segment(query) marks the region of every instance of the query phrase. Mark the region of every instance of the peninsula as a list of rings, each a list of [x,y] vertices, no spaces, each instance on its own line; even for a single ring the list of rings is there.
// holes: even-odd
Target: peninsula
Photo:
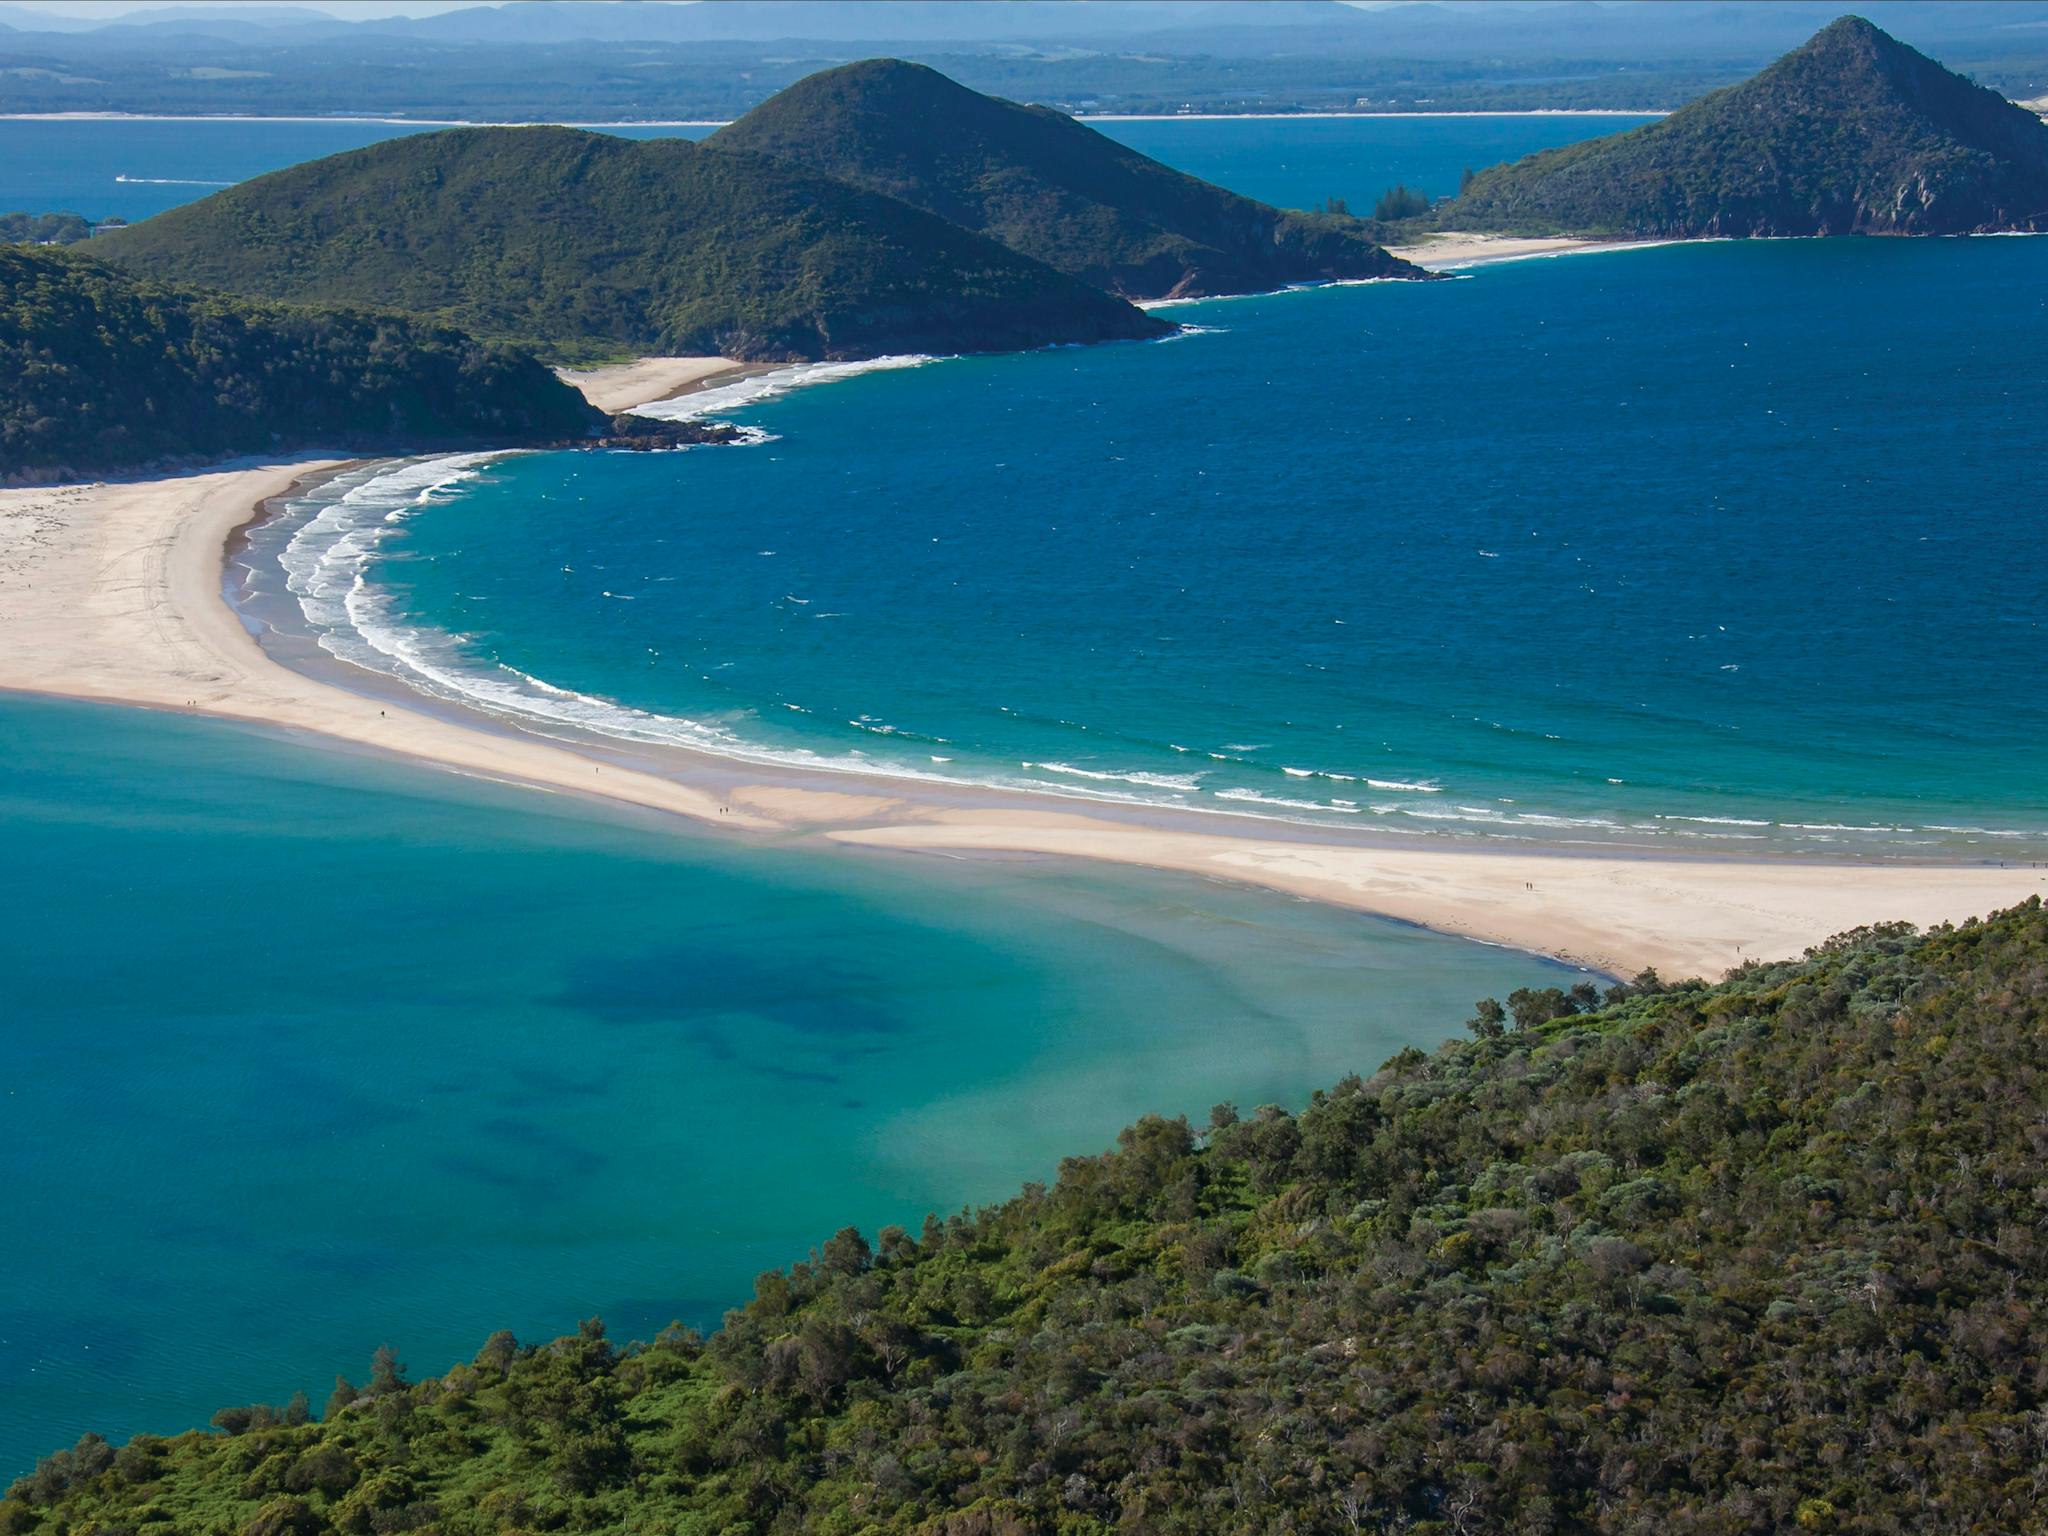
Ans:
[[[607,361],[644,354],[717,354],[750,362],[861,358],[894,353],[991,351],[1169,335],[1171,325],[982,236],[896,200],[772,160],[675,139],[636,141],[571,128],[467,128],[400,138],[264,175],[95,241],[95,253],[138,273],[271,301],[372,304],[422,314],[485,338],[526,344],[559,361]]]

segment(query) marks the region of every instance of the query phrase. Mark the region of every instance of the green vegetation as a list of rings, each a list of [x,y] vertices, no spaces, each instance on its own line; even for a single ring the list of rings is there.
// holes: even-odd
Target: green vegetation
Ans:
[[[606,420],[533,358],[480,343],[455,331],[388,314],[256,305],[137,280],[70,251],[0,245],[0,375],[10,382],[0,398],[0,478],[64,478],[149,464],[313,446],[387,452],[442,446],[501,446],[585,438]]]
[[[2048,1187],[2048,915],[2038,902],[1963,928],[1860,930],[1790,963],[1748,966],[1724,983],[1525,992],[1477,1011],[1471,1041],[1401,1055],[1316,1097],[1301,1115],[1218,1107],[1205,1129],[1152,1118],[1009,1203],[875,1239],[846,1229],[788,1272],[771,1272],[709,1342],[674,1329],[647,1346],[614,1347],[598,1323],[537,1349],[494,1335],[471,1363],[413,1384],[387,1349],[363,1386],[340,1382],[317,1425],[304,1404],[227,1410],[204,1432],[113,1447],[90,1436],[17,1482],[0,1508],[0,1531],[258,1536],[404,1531],[911,1532],[948,1536],[1129,1532],[1975,1532],[2031,1530],[2048,1498],[2048,1369],[2037,1346],[2048,1293],[2042,1190]]]
[[[30,214],[25,212],[0,213],[0,243],[23,243],[45,245],[73,244],[91,238],[92,225],[81,216],[73,213]]]
[[[138,271],[264,299],[372,304],[426,314],[480,335],[538,345],[560,358],[583,360],[650,352],[713,354],[753,360],[844,358],[917,351],[982,351],[1160,335],[1172,327],[989,241],[895,201],[745,154],[708,152],[683,139],[636,141],[564,128],[462,129],[396,139],[252,180],[95,241],[95,251]]]
[[[1462,230],[1648,236],[1746,236],[1872,233],[1947,234],[1986,230],[2048,228],[2048,124],[1995,93],[1957,76],[1858,17],[1843,17],[1751,80],[1705,97],[1657,124],[1543,153],[1479,174],[1440,215],[1443,227]]]
[[[1343,215],[1277,210],[1169,168],[1058,112],[981,95],[924,66],[883,58],[817,73],[782,92],[706,141],[713,150],[746,150],[903,200],[1102,289],[1138,300],[1265,291],[1297,282],[1391,276],[1419,278],[1429,275],[1380,249],[1366,224]]]
[[[1394,187],[1387,190],[1377,201],[1373,216],[1375,221],[1390,222],[1412,219],[1425,215],[1430,211],[1431,203],[1428,195],[1419,189],[1412,189],[1398,182]]]

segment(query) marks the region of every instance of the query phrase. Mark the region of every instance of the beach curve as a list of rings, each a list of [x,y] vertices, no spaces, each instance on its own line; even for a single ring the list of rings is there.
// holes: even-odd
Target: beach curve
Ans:
[[[572,744],[539,739],[480,715],[474,725],[394,698],[344,688],[287,667],[267,654],[223,595],[229,550],[239,531],[301,480],[361,461],[312,457],[238,463],[158,480],[0,491],[0,689],[196,713],[308,734],[491,779],[624,803],[735,831],[798,834],[829,845],[929,856],[1031,855],[1155,868],[1259,887],[1547,955],[1612,974],[1715,975],[1747,959],[1786,957],[1849,927],[1904,919],[1923,925],[1978,916],[2048,890],[2048,870],[1954,864],[1909,866],[1401,847],[1281,834],[1253,819],[1206,818],[1198,829],[1164,811],[1138,820],[1052,808],[1028,793],[990,789],[971,798],[888,780],[850,790],[845,774],[783,774],[755,784],[745,765],[677,750],[654,771]],[[642,372],[655,395],[672,393],[679,367]]]

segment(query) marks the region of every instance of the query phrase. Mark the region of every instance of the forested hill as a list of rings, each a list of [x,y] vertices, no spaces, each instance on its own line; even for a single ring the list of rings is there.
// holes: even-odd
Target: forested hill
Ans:
[[[253,304],[135,279],[73,252],[22,246],[0,248],[0,479],[59,478],[240,453],[265,453],[311,446],[390,452],[447,446],[509,446],[580,439],[605,426],[605,417],[534,359],[430,323],[385,314]]]
[[[1860,18],[1843,17],[1753,79],[1698,100],[1665,120],[1622,134],[1547,151],[1482,173],[1439,217],[1445,228],[1533,233],[1563,232],[1628,236],[1930,234],[2048,228],[2048,124],[2029,111],[1949,71]]]
[[[563,360],[662,352],[773,360],[864,357],[896,352],[986,351],[1165,334],[1171,326],[986,239],[894,200],[749,154],[708,152],[681,138],[638,141],[564,128],[469,128],[399,138],[257,178],[95,241],[95,250],[136,270],[261,298],[377,304],[430,315],[482,335],[537,344]]]
[[[1294,282],[1429,275],[1375,245],[1366,224],[1345,216],[1284,211],[1254,201],[1155,162],[1059,112],[979,94],[922,65],[881,58],[816,73],[781,92],[707,140],[711,148],[754,151],[904,200],[1100,288],[1138,300],[1268,291]]]
[[[388,1351],[309,1423],[304,1403],[223,1411],[218,1434],[139,1439],[117,1451],[90,1436],[17,1483],[0,1509],[0,1533],[173,1530],[184,1536],[321,1536],[330,1531],[914,1532],[930,1536],[1218,1532],[1672,1532],[1972,1533],[2034,1530],[2048,1499],[2048,1370],[2038,1346],[2047,1310],[2048,917],[2037,902],[1959,930],[1862,930],[1793,963],[1750,966],[1724,984],[1519,995],[1476,1011],[1470,1042],[1403,1054],[1316,1097],[1302,1115],[1218,1108],[1204,1129],[1153,1118],[1007,1204],[907,1231],[842,1232],[788,1272],[771,1272],[708,1344],[680,1331],[621,1350],[592,1321],[576,1336],[531,1348],[495,1335],[471,1363],[412,1384]]]

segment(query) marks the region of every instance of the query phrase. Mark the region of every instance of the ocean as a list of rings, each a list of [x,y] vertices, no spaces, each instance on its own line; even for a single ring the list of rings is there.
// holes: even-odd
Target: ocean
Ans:
[[[1456,1032],[1475,998],[1579,975],[1516,953],[1222,885],[1018,861],[918,859],[727,844],[662,820],[175,716],[0,696],[0,974],[7,978],[0,1041],[0,1476],[92,1429],[114,1438],[200,1426],[219,1406],[325,1393],[388,1341],[424,1376],[469,1357],[496,1328],[546,1340],[600,1314],[618,1339],[649,1337],[672,1320],[712,1328],[762,1270],[795,1261],[842,1226],[904,1222],[1007,1196],[1150,1111],[1204,1120],[1215,1102],[1300,1104],[1311,1090]]]
[[[340,480],[257,538],[239,597],[335,654],[499,712],[814,769],[1022,786],[1084,803],[1309,824],[1329,835],[1874,858],[2043,856],[2048,800],[2031,768],[2048,733],[2039,494],[2048,247],[2030,239],[1691,246],[1504,264],[1438,284],[1343,287],[1175,307],[1189,334],[1158,343],[787,375],[692,403],[755,428],[755,445],[654,455],[533,455],[381,466]],[[323,1391],[386,1341],[429,1375],[504,1326],[535,1339],[599,1313],[625,1338],[678,1318],[702,1326],[829,1232],[1000,1197],[1143,1114],[1283,1101],[1456,1031],[1476,998],[1571,976],[1534,959],[1246,890],[1027,860],[952,861],[721,843],[662,822],[204,721],[13,698],[0,701],[0,972],[10,979],[0,1047],[0,1208],[13,1248],[0,1280],[0,1465],[18,1469],[81,1432],[176,1431],[226,1404]],[[1616,126],[1594,118],[1104,124],[1128,142],[1257,196],[1365,203],[1396,179],[1448,191],[1460,169]],[[0,123],[0,206],[143,215],[240,177],[397,130],[388,125]]]
[[[259,545],[254,587],[292,590],[327,651],[523,720],[826,770],[1021,787],[1076,799],[1294,822],[1416,844],[1510,840],[1547,846],[1871,858],[2033,859],[2048,854],[2048,790],[2035,766],[2048,733],[2048,544],[2034,468],[2048,444],[2048,375],[2024,362],[2048,350],[2048,241],[1972,239],[1711,243],[1493,264],[1451,281],[1344,286],[1171,307],[1190,331],[1166,342],[790,371],[678,403],[755,429],[756,445],[675,453],[454,458],[355,473],[307,499]]]
[[[1110,136],[1189,172],[1284,206],[1313,206],[1337,196],[1361,212],[1397,181],[1436,195],[1455,192],[1460,172],[1649,120],[1635,117],[1504,116],[1436,119],[1104,120],[1094,125]],[[77,212],[91,219],[141,219],[268,171],[441,125],[359,120],[115,119],[0,120],[0,211]],[[714,125],[605,126],[600,130],[635,138],[708,135]]]

